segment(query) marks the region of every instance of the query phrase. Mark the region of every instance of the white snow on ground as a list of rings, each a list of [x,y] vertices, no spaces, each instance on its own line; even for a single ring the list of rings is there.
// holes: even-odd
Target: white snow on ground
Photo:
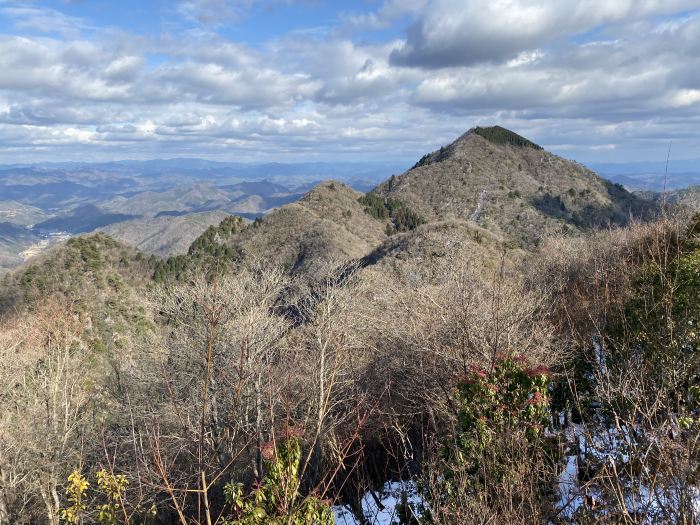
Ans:
[[[579,489],[577,455],[567,456],[567,463],[565,468],[559,476],[559,508],[563,510],[561,514],[566,520],[571,520],[574,514],[584,502]]]
[[[386,482],[381,491],[375,492],[376,497],[380,502],[380,506],[369,492],[364,495],[361,503],[365,519],[372,525],[391,525],[399,523],[397,515],[397,507],[401,502],[403,493],[406,494],[407,501],[413,509],[422,506],[424,501],[417,493],[415,484],[410,481],[400,481],[398,482]],[[347,506],[335,506],[334,509],[337,525],[361,525]]]
[[[611,464],[617,462],[627,463],[629,459],[627,452],[635,443],[630,431],[623,427],[603,429],[587,432],[583,425],[571,423],[565,430],[565,438],[572,446],[565,467],[559,476],[558,497],[557,505],[561,512],[561,516],[569,522],[573,522],[577,510],[585,504],[583,491],[578,479],[579,464],[587,458]],[[631,480],[623,486],[625,507],[630,514],[644,516],[640,523],[644,525],[653,525],[663,519],[665,509],[679,507],[678,494],[679,487],[662,487],[656,484],[653,490],[639,480],[635,481]],[[693,512],[696,516],[700,515],[700,488],[691,486]],[[599,488],[593,485],[588,487],[588,493],[598,499],[602,498]],[[647,479],[652,479],[651,474],[647,473]]]

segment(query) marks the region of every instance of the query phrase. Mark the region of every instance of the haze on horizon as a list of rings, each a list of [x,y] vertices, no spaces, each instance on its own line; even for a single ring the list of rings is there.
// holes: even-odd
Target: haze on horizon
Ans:
[[[406,161],[448,143],[471,126],[497,124],[508,127],[562,156],[585,162],[663,161],[671,139],[674,159],[700,158],[700,0],[603,0],[559,1],[389,0],[380,1],[250,0],[111,1],[107,0],[0,0],[0,163],[189,157],[256,162],[353,161]]]

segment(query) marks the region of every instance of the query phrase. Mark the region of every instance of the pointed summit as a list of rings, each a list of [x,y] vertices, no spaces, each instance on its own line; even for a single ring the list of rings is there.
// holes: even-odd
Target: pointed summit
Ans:
[[[468,131],[467,134],[473,133],[478,135],[495,144],[509,145],[517,147],[525,147],[532,148],[536,150],[544,150],[540,145],[536,144],[516,133],[500,126],[493,126],[491,127],[475,127]]]
[[[617,185],[603,179],[580,164],[562,158],[544,150],[541,146],[514,132],[500,126],[472,128],[450,144],[424,156],[407,172],[380,185],[374,191],[381,196],[394,198],[406,203],[429,221],[451,219],[471,220],[488,229],[513,240],[523,246],[534,246],[546,235],[628,223],[630,216],[640,216],[648,210],[648,204]]]
[[[449,145],[441,147],[439,150],[425,155],[413,166],[413,169],[444,160],[455,155],[461,149],[467,147],[471,142],[485,140],[492,144],[499,146],[509,146],[517,148],[528,148],[538,151],[544,150],[541,146],[514,132],[500,126],[492,126],[490,127],[475,127],[470,129]]]

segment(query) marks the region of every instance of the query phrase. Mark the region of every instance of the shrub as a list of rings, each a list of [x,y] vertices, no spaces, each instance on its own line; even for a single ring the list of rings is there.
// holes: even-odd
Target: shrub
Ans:
[[[543,366],[527,366],[524,357],[498,356],[490,370],[473,364],[464,376],[459,379],[454,391],[454,402],[458,418],[454,437],[445,444],[441,460],[432,466],[429,476],[427,497],[430,501],[430,523],[462,523],[477,514],[487,521],[502,523],[539,523],[549,505],[548,496],[556,479],[556,471],[560,456],[557,439],[545,434],[544,429],[549,426],[549,370]]]
[[[70,505],[60,511],[61,519],[67,523],[72,525],[76,525],[82,522],[82,518],[87,508],[86,501],[86,496],[89,483],[79,471],[77,469],[68,476],[68,484],[66,488],[66,495]]]
[[[302,455],[300,438],[289,428],[287,434],[279,443],[267,442],[260,449],[265,462],[266,477],[251,491],[245,496],[243,484],[230,482],[223,488],[227,502],[232,508],[232,517],[225,521],[225,525],[334,525],[335,519],[329,503],[313,495],[305,497],[300,494],[300,483],[299,474]]]
[[[509,356],[498,359],[490,373],[476,365],[472,365],[467,375],[458,383],[456,397],[459,409],[459,436],[458,441],[462,458],[469,462],[473,452],[488,446],[494,435],[506,432],[524,432],[528,438],[536,438],[548,423],[548,396],[549,372],[547,368],[542,366],[527,368],[523,365],[525,359]]]
[[[77,469],[69,475],[66,493],[69,504],[66,508],[60,510],[59,514],[62,520],[71,525],[77,525],[88,522],[88,518],[92,518],[100,525],[145,525],[152,522],[156,515],[156,507],[152,506],[145,511],[139,507],[127,511],[126,504],[126,492],[129,482],[125,475],[111,473],[104,468],[96,472],[98,491],[88,505],[90,483]],[[98,501],[106,501],[100,505]]]

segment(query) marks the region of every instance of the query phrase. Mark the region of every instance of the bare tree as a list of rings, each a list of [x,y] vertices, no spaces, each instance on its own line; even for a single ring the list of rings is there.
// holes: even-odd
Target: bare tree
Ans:
[[[25,314],[5,325],[0,333],[2,400],[3,408],[0,425],[0,454],[3,483],[2,493],[6,501],[1,505],[4,521],[18,523],[33,516],[33,501],[40,501],[44,507],[44,516],[48,523],[57,524],[60,505],[59,490],[69,472],[81,462],[84,443],[92,441],[90,435],[92,409],[99,401],[100,394],[97,384],[90,378],[94,361],[90,359],[87,343],[83,338],[87,320],[73,313],[71,305],[57,300],[49,300],[32,314]],[[10,496],[14,499],[11,512],[7,500]]]

